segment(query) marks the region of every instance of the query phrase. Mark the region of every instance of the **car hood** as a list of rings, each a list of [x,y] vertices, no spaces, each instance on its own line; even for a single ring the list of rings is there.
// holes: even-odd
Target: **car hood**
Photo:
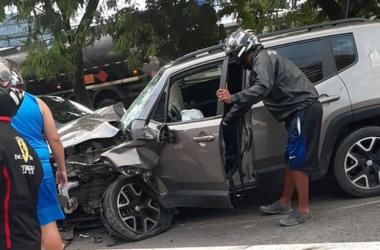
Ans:
[[[61,139],[64,148],[68,148],[88,140],[114,137],[119,131],[119,129],[113,126],[108,122],[116,120],[112,119],[111,120],[111,116],[107,116],[94,112],[95,113],[84,116],[66,124],[59,129],[58,133]]]
[[[109,106],[95,110],[93,113],[93,114],[97,114],[101,116],[106,120],[109,122],[118,121],[120,120],[120,118],[116,112],[115,112],[112,104],[111,106]]]

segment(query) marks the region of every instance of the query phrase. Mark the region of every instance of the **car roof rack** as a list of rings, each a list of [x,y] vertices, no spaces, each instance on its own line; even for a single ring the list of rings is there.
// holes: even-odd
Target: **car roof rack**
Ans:
[[[190,60],[196,58],[205,56],[211,54],[219,52],[224,51],[225,44],[223,43],[220,44],[199,50],[198,50],[191,53],[185,55],[175,60],[172,64],[172,65],[176,65]]]
[[[321,23],[304,26],[298,28],[282,30],[281,31],[264,34],[259,36],[261,40],[269,40],[272,38],[276,38],[277,36],[290,34],[295,33],[309,32],[315,29],[327,28],[329,27],[347,24],[353,23],[357,23],[370,22],[370,20],[363,18],[350,18],[346,19],[343,19],[334,21],[324,22]]]

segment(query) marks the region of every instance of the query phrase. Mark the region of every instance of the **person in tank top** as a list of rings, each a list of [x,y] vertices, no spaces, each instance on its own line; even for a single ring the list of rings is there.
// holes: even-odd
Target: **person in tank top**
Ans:
[[[67,178],[63,146],[57,132],[54,120],[50,110],[46,104],[39,98],[24,91],[24,99],[16,115],[12,120],[12,125],[35,150],[40,160],[43,170],[44,176],[39,191],[39,196],[37,208],[37,215],[41,226],[42,236],[42,244],[45,250],[51,250],[62,249],[62,240],[57,227],[56,221],[64,219],[64,215],[59,203],[57,195],[57,184],[62,189],[67,183]],[[54,174],[50,161],[49,145],[57,164],[57,172]],[[16,88],[23,89],[24,85],[22,81],[12,83]],[[11,68],[16,72],[20,71],[17,64],[10,62]]]

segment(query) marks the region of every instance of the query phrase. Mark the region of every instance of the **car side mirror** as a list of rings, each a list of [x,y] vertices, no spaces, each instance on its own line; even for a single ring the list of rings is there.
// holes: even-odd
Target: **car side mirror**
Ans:
[[[169,127],[166,125],[164,125],[159,128],[159,132],[157,138],[158,141],[160,142],[175,143],[175,135],[173,131],[170,131]]]

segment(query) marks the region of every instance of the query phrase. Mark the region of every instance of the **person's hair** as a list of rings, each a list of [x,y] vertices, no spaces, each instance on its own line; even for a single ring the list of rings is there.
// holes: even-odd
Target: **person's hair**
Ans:
[[[20,73],[21,69],[20,67],[14,60],[6,58],[7,61],[11,70],[16,71],[18,73]]]

